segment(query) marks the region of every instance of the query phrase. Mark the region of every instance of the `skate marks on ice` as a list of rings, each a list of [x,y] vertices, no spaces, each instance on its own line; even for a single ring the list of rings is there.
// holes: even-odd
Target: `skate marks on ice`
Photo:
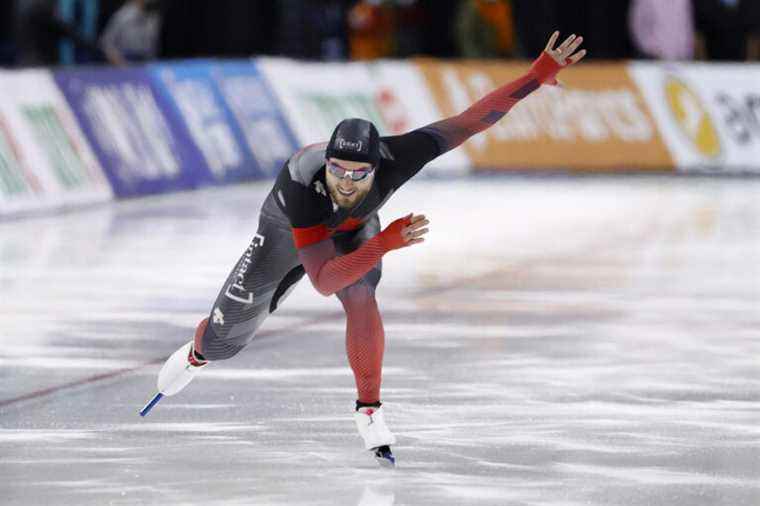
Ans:
[[[258,341],[236,358],[208,369],[187,391],[161,402],[144,422],[135,414],[154,386],[158,365],[142,365],[166,356],[185,340],[249,238],[241,230],[255,230],[252,201],[266,194],[258,185],[138,201],[24,224],[0,224],[2,315],[0,400],[134,366],[133,371],[0,408],[0,481],[7,504],[439,504],[735,505],[760,503],[760,475],[759,270],[757,182],[639,178],[475,181],[470,190],[479,196],[471,213],[492,217],[480,226],[448,205],[461,199],[463,183],[435,182],[419,191],[398,192],[383,215],[386,220],[414,209],[424,210],[434,222],[427,246],[386,257],[379,299],[387,334],[384,385],[388,422],[397,435],[397,470],[381,470],[362,446],[350,416],[355,387],[345,360],[342,317],[337,303],[314,294],[304,282],[264,327]],[[31,231],[38,239],[33,248],[25,238]]]

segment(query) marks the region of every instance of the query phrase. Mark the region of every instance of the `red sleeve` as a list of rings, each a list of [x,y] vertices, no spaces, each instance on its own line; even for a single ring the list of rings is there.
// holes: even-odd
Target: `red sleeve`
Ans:
[[[386,250],[380,234],[367,241],[354,252],[338,257],[333,240],[326,240],[298,249],[298,255],[314,287],[323,295],[331,295],[356,282],[366,274],[380,261]]]
[[[314,287],[323,295],[331,295],[355,283],[371,270],[381,259],[384,254],[390,251],[408,246],[402,235],[403,229],[411,223],[411,215],[395,220],[390,224],[384,230],[365,242],[357,250],[342,256],[337,256],[334,244],[331,239],[321,241],[298,249],[298,256]]]
[[[328,228],[325,224],[320,224],[315,226],[300,228],[292,227],[292,234],[296,248],[300,249],[325,240],[331,236]]]
[[[455,148],[472,136],[486,129],[498,121],[509,112],[511,108],[545,83],[556,84],[556,75],[562,67],[548,54],[543,52],[530,68],[529,72],[516,80],[505,85],[488,94],[459,115],[448,118],[429,125],[419,130],[436,138],[442,153]]]

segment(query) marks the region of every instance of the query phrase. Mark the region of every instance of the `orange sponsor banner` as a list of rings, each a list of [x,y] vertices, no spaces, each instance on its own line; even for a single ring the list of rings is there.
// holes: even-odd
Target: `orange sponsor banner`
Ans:
[[[464,146],[476,169],[518,170],[535,169],[550,169],[587,171],[674,171],[674,163],[642,94],[631,78],[625,64],[584,64],[564,70],[560,76],[563,87],[543,86],[514,107],[507,116],[485,131],[467,141]],[[497,87],[514,80],[527,72],[528,66],[523,64],[474,61],[452,62],[417,59],[415,63],[425,78],[437,105],[444,116],[457,114]]]

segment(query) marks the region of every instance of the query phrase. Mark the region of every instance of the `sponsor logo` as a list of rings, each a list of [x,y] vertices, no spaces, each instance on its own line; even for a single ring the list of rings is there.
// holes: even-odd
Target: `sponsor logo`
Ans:
[[[699,95],[690,88],[681,80],[673,76],[669,76],[665,82],[665,97],[671,113],[681,131],[700,154],[708,158],[716,158],[722,153],[720,138],[714,122]]]
[[[723,119],[728,136],[740,147],[749,147],[760,141],[760,93],[735,93],[719,92],[715,98],[723,114]]]
[[[224,177],[227,172],[238,169],[244,161],[242,151],[228,122],[221,104],[216,98],[211,84],[192,79],[176,79],[171,72],[165,72],[163,79],[184,119],[190,133],[193,139],[200,150],[211,172],[218,178]]]
[[[265,237],[257,233],[240,261],[233,275],[232,283],[229,284],[225,291],[225,296],[234,301],[245,304],[253,304],[253,293],[245,289],[244,283],[246,274],[249,270],[254,252],[264,244]]]
[[[94,179],[77,150],[76,143],[64,125],[59,114],[52,105],[46,104],[22,107],[21,110],[33,132],[39,145],[45,149],[50,165],[53,169],[57,179],[64,188],[80,188],[88,186]]]
[[[42,189],[39,182],[35,178],[31,176],[31,172],[22,164],[23,160],[20,155],[17,144],[1,115],[0,117],[0,201],[5,196],[12,196],[36,193],[42,193]]]
[[[373,95],[360,90],[345,93],[335,92],[323,92],[316,90],[307,94],[299,94],[294,96],[294,113],[303,119],[305,125],[309,125],[309,132],[318,137],[325,137],[329,138],[336,125],[346,118],[353,117],[362,117],[374,123],[380,131],[389,131],[376,103]],[[294,93],[296,90],[290,90],[285,93]]]
[[[481,134],[471,137],[467,142],[467,146],[474,151],[489,156],[503,156],[501,148],[494,147],[502,143],[543,143],[547,141],[572,145],[589,143],[597,146],[612,143],[635,145],[655,141],[657,131],[634,87],[626,83],[611,85],[603,89],[595,89],[547,87],[511,109],[507,118],[494,124]],[[441,77],[445,98],[453,110],[465,110],[471,103],[499,86],[498,77],[485,72],[462,73],[455,68],[446,68]]]
[[[382,87],[376,96],[376,103],[379,111],[386,123],[388,130],[393,133],[401,133],[411,129],[410,124],[409,112],[404,104],[394,92],[393,89]]]
[[[223,311],[221,311],[219,307],[216,307],[213,312],[212,319],[213,317],[213,323],[216,324],[223,326],[225,324]]]
[[[120,84],[106,85],[85,85],[82,100],[77,105],[85,115],[94,133],[93,140],[108,157],[113,159],[114,169],[118,175],[126,184],[133,185],[135,181],[178,177],[181,171],[182,161],[176,150],[177,141],[174,136],[168,122],[154,96],[151,88],[147,84],[125,82]]]
[[[320,194],[326,197],[327,193],[325,188],[321,181],[315,181],[314,185],[314,189],[316,193]]]
[[[362,140],[356,141],[349,141],[339,136],[336,140],[336,145],[339,150],[346,151],[351,151],[362,152],[363,144]]]

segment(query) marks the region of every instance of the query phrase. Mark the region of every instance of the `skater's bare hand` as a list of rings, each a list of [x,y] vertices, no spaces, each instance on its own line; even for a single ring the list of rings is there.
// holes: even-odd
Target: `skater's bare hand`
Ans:
[[[575,52],[583,42],[583,37],[574,34],[570,36],[558,47],[554,50],[554,46],[559,38],[560,32],[556,30],[549,40],[544,51],[556,61],[559,65],[564,66],[575,64],[585,57],[587,53],[585,49]]]
[[[401,234],[405,241],[406,245],[411,245],[424,242],[424,235],[428,233],[429,229],[425,227],[431,223],[426,219],[425,215],[410,215],[409,225],[402,229]]]
[[[415,215],[411,213],[410,214],[393,222],[380,233],[380,238],[385,249],[387,251],[413,245],[424,241],[423,237],[429,230],[426,226],[430,224],[424,215]]]

